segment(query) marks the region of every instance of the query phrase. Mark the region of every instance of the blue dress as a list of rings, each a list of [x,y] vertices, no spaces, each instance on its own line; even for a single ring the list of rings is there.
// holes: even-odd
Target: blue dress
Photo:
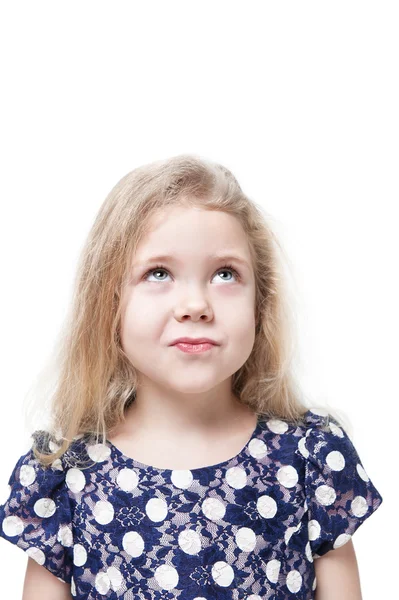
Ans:
[[[85,436],[75,437],[69,450],[47,470],[38,463],[31,450],[19,459],[9,478],[9,497],[0,508],[0,535],[20,548],[70,587],[72,596],[78,600],[124,599],[173,600],[220,600],[313,599],[316,587],[314,560],[348,542],[356,530],[382,503],[382,497],[370,480],[350,439],[332,415],[309,409],[299,427],[277,419],[259,420],[248,444],[235,457],[214,465],[188,470],[161,469],[146,465],[126,456],[108,440],[103,444],[89,444]],[[95,462],[91,467],[81,469],[74,467],[73,457],[82,452]]]

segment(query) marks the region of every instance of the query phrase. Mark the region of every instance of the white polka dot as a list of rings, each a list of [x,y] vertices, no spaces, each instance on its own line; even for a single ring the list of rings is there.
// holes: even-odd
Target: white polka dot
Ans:
[[[351,509],[353,513],[356,517],[362,517],[366,514],[368,509],[368,505],[366,499],[362,496],[357,496],[352,500],[351,505]]]
[[[333,549],[339,548],[346,544],[351,538],[351,535],[344,533],[338,536],[334,542],[333,547],[335,548]]]
[[[314,591],[316,589],[317,585],[317,578],[315,575],[312,586],[312,591]]]
[[[79,544],[75,544],[73,548],[73,563],[77,566],[81,566],[85,564],[87,560],[87,554],[86,550],[83,545]]]
[[[191,470],[173,470],[171,476],[171,480],[175,487],[182,489],[186,489],[189,488],[193,480],[193,476]]]
[[[257,509],[259,513],[262,517],[269,518],[274,517],[277,511],[277,503],[273,498],[268,495],[263,495],[258,498],[257,503]]]
[[[253,438],[250,442],[248,446],[248,449],[251,456],[257,459],[260,459],[267,455],[268,451],[266,443],[262,440],[257,438]]]
[[[201,539],[199,534],[195,530],[186,529],[179,534],[178,539],[178,543],[181,549],[187,554],[191,555],[195,555],[199,553],[201,549]]]
[[[113,520],[114,516],[114,509],[111,503],[107,501],[97,501],[93,509],[93,514],[96,521],[101,524],[108,524]]]
[[[235,540],[237,545],[242,551],[249,552],[255,549],[256,543],[256,536],[255,532],[251,529],[247,527],[242,527],[237,530],[235,536]]]
[[[170,565],[165,564],[158,567],[155,571],[155,579],[162,589],[170,590],[176,587],[179,581],[178,573],[176,569]]]
[[[363,480],[366,482],[370,481],[369,480],[369,478],[366,472],[360,463],[359,462],[356,466],[357,471],[362,480]]]
[[[305,548],[305,555],[307,559],[309,562],[313,562],[313,557],[311,547],[309,542],[307,542]]]
[[[248,600],[262,600],[262,597],[256,594],[252,594],[250,595],[245,599]]]
[[[138,474],[133,469],[127,468],[122,468],[119,472],[116,478],[116,482],[119,487],[125,492],[129,492],[133,490],[137,487],[139,480]]]
[[[224,561],[217,561],[213,566],[211,571],[213,579],[219,586],[226,587],[230,585],[234,578],[234,573],[233,569],[229,564]]]
[[[45,555],[43,551],[38,548],[34,547],[30,547],[26,550],[26,554],[40,565],[44,565],[45,561]]]
[[[275,583],[277,583],[281,566],[281,565],[280,561],[276,559],[271,559],[273,560],[268,561],[266,565],[266,575],[270,582]]]
[[[318,486],[315,492],[315,496],[318,503],[324,506],[328,506],[334,503],[336,496],[335,490],[331,486],[323,485]]]
[[[4,532],[8,537],[12,537],[16,535],[21,535],[24,529],[24,525],[22,520],[16,516],[10,516],[3,519],[2,527]]]
[[[326,409],[318,407],[313,407],[309,409],[313,414],[320,416],[328,416],[329,413],[328,412]]]
[[[142,536],[138,532],[134,531],[130,531],[125,533],[122,539],[122,546],[126,553],[135,558],[139,556],[143,553],[144,549],[144,540]]]
[[[298,448],[303,457],[306,459],[309,457],[309,451],[307,450],[306,443],[306,437],[304,436],[305,437],[301,437],[298,443]]]
[[[286,465],[278,469],[276,477],[280,484],[287,488],[290,488],[295,486],[299,479],[298,474],[296,470],[292,465]]]
[[[33,506],[34,511],[38,516],[44,518],[48,518],[55,514],[56,509],[56,505],[54,501],[50,498],[41,498],[35,502],[34,507]]]
[[[56,458],[51,464],[51,468],[54,470],[63,471],[63,466],[61,461],[60,458]]]
[[[65,478],[67,486],[73,493],[77,493],[83,490],[86,484],[86,480],[84,474],[81,469],[75,468],[69,468],[66,474]]]
[[[158,522],[164,520],[168,513],[168,506],[165,500],[161,498],[151,498],[146,504],[145,509],[146,513],[150,520],[154,522]]]
[[[217,521],[223,518],[225,514],[226,510],[225,505],[219,500],[215,498],[210,497],[205,499],[202,504],[202,510],[205,516],[209,519],[213,521]]]
[[[335,424],[331,422],[329,423],[329,427],[332,433],[336,436],[342,438],[344,437],[344,434],[341,428]]]
[[[226,481],[231,488],[237,489],[241,489],[245,487],[247,483],[247,475],[245,471],[242,467],[230,467],[226,472]]]
[[[110,447],[104,444],[98,443],[99,444],[87,445],[87,452],[91,460],[95,462],[102,462],[108,459],[111,453]]]
[[[345,459],[341,452],[337,451],[331,451],[326,457],[326,461],[328,465],[332,470],[337,471],[341,471],[345,466]]]
[[[36,473],[34,468],[30,465],[22,465],[20,469],[19,478],[20,482],[22,486],[28,486],[32,484],[35,480],[36,478]]]
[[[124,581],[121,573],[116,567],[112,566],[107,569],[107,574],[109,578],[111,587],[114,591],[116,591],[121,588],[122,585]]]
[[[56,444],[56,443],[51,440],[49,442],[49,448],[53,453],[59,450],[61,446]]]
[[[285,433],[288,429],[288,424],[285,422],[279,419],[271,419],[266,422],[268,427],[273,433],[280,434]]]
[[[296,526],[288,527],[283,538],[287,546],[293,534],[297,532],[300,528],[301,527],[301,523],[300,523]]]
[[[71,578],[71,594],[72,596],[76,596],[76,587],[73,575]]]
[[[68,547],[72,547],[73,543],[73,539],[71,527],[68,525],[62,525],[61,527],[60,525],[58,532],[57,539],[63,546]]]
[[[313,519],[309,521],[308,526],[309,540],[313,541],[319,538],[321,530],[321,528],[319,522],[315,519]]]
[[[286,584],[290,592],[295,593],[299,591],[302,585],[302,577],[299,571],[297,570],[291,570],[288,574],[286,580]]]
[[[98,572],[95,578],[95,590],[101,594],[107,594],[110,589],[110,579],[108,575],[104,572]]]

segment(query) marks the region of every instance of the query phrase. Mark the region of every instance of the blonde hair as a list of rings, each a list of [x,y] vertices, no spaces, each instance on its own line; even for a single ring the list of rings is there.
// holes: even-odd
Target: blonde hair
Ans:
[[[292,365],[294,330],[290,317],[278,240],[260,207],[245,195],[233,174],[225,167],[194,155],[180,155],[139,167],[125,175],[112,189],[101,206],[81,253],[78,265],[70,309],[56,344],[52,370],[56,377],[55,388],[49,395],[48,410],[52,421],[46,431],[36,431],[33,435],[35,440],[34,453],[43,466],[47,466],[67,452],[73,440],[88,435],[92,440],[105,442],[107,438],[124,419],[124,411],[134,399],[137,382],[135,369],[122,349],[120,341],[121,297],[129,275],[130,263],[138,245],[148,230],[150,217],[156,212],[173,205],[201,207],[206,210],[224,211],[238,219],[247,235],[255,277],[256,292],[255,313],[256,326],[254,346],[249,358],[232,377],[232,392],[245,404],[249,406],[260,416],[299,423],[307,409],[294,376]],[[51,442],[47,449],[43,443],[45,433]]]

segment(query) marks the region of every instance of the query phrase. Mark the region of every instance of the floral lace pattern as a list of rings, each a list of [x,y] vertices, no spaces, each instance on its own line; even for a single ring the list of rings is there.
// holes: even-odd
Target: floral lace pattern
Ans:
[[[145,465],[125,455],[107,440],[105,444],[89,444],[84,436],[74,440],[70,450],[48,470],[42,469],[31,450],[19,458],[9,479],[9,496],[0,507],[0,536],[19,547],[70,587],[72,596],[78,600],[122,599],[171,600],[224,600],[313,599],[316,587],[314,560],[348,542],[356,530],[380,505],[383,499],[369,478],[351,440],[331,415],[315,409],[307,411],[301,425],[295,426],[278,419],[259,420],[251,438],[238,455],[215,465],[190,470],[161,469]],[[86,470],[72,466],[71,456],[82,451],[95,463]]]

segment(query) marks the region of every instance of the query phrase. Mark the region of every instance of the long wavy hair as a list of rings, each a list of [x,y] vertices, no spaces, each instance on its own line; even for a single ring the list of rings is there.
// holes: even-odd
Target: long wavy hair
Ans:
[[[226,167],[194,155],[183,154],[136,168],[124,176],[112,189],[101,206],[80,254],[69,311],[57,339],[49,368],[55,385],[46,392],[46,413],[51,418],[45,430],[32,433],[34,454],[43,466],[48,466],[68,451],[72,441],[87,435],[95,443],[104,443],[124,418],[126,409],[135,398],[137,381],[136,371],[124,352],[120,342],[121,299],[128,280],[131,260],[139,243],[146,234],[151,217],[159,210],[173,205],[199,207],[206,210],[223,211],[237,218],[245,231],[249,244],[256,285],[255,317],[256,329],[253,350],[245,363],[232,377],[232,392],[262,418],[276,418],[292,423],[299,423],[308,409],[294,374],[293,359],[296,346],[296,335],[283,268],[283,250],[272,228],[271,221],[258,204],[245,195],[235,177]],[[36,417],[38,408],[36,404],[30,410]]]

